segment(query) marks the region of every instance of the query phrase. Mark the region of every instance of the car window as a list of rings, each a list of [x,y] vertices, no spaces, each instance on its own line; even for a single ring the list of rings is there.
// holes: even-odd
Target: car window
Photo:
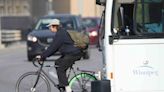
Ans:
[[[87,19],[83,19],[83,24],[87,27],[96,27],[98,25],[99,21],[98,19],[94,19],[86,18]]]
[[[46,26],[50,23],[51,19],[40,19],[37,23],[36,28],[35,26],[35,30],[47,30],[50,29]]]
[[[75,30],[76,28],[76,24],[75,26],[74,19],[72,18],[58,18],[61,22],[62,27],[69,30]]]

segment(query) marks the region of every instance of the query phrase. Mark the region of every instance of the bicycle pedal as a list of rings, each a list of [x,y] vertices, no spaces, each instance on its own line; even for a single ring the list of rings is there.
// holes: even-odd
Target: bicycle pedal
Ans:
[[[65,88],[58,86],[57,86],[60,92],[65,92]]]
[[[65,90],[63,88],[59,88],[60,92],[65,92]]]

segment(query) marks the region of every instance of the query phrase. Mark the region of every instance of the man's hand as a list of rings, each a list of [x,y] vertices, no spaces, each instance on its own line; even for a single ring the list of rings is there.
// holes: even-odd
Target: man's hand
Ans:
[[[41,60],[41,55],[37,55],[35,58],[38,60]]]
[[[42,55],[37,55],[35,58],[37,59],[38,63],[43,64],[43,60],[41,56]]]

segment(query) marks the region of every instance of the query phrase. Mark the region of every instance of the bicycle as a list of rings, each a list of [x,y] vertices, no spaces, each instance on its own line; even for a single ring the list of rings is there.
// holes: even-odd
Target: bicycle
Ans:
[[[33,61],[33,65],[36,67],[39,67],[37,71],[28,72],[21,75],[17,81],[16,86],[16,92],[47,92],[51,92],[51,88],[50,81],[60,92],[61,90],[60,88],[59,90],[57,83],[55,83],[50,75],[46,73],[43,69],[43,67],[54,68],[59,66],[53,65],[44,65],[44,62],[42,63],[39,62],[39,60],[37,60],[38,64],[35,63],[35,61]],[[96,73],[92,71],[81,70],[78,68],[77,67],[77,71],[80,71],[80,73],[76,73],[75,68],[74,70],[73,64],[68,70],[68,74],[67,76],[69,80],[69,86],[72,88],[73,92],[91,92],[91,81],[93,81],[97,80],[96,76],[95,75]],[[72,72],[74,73],[73,77],[69,78],[71,73]]]

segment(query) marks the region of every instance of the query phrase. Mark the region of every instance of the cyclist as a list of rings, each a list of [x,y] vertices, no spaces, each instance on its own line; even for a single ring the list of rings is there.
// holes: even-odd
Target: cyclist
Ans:
[[[69,85],[68,82],[68,78],[66,76],[66,71],[69,67],[73,65],[74,62],[81,59],[82,55],[82,53],[80,49],[74,46],[74,42],[73,41],[70,37],[68,33],[67,34],[66,30],[59,27],[60,25],[60,21],[57,19],[52,19],[51,23],[48,24],[48,26],[51,32],[56,32],[56,34],[53,39],[53,41],[47,49],[48,50],[46,50],[40,55],[36,56],[36,58],[38,58],[42,61],[43,61],[48,57],[52,55],[58,51],[61,53],[61,57],[56,60],[55,64],[59,66],[59,67],[56,68],[59,82],[59,86],[58,84],[59,89],[65,90],[65,92],[72,92],[71,88],[67,85]]]

